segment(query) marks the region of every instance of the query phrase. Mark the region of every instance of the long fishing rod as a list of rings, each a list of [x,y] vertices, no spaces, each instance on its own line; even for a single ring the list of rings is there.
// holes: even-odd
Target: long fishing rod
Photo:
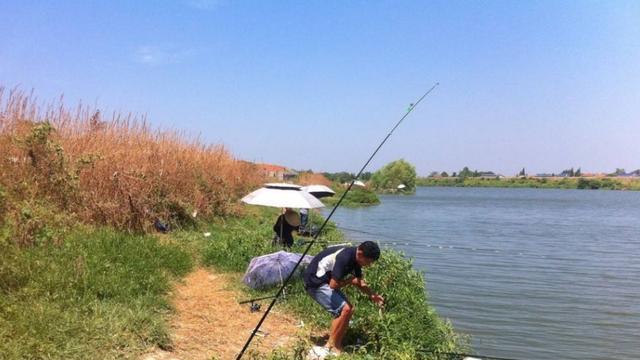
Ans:
[[[315,242],[319,235],[326,225],[331,217],[342,202],[347,194],[351,189],[356,181],[362,174],[371,161],[380,149],[386,142],[396,129],[411,112],[416,108],[419,103],[437,87],[440,83],[435,83],[427,92],[414,103],[411,104],[404,115],[390,131],[378,146],[351,182],[346,190],[335,205],[326,219],[325,219],[320,228],[313,238],[313,241],[309,243],[303,254],[287,277],[262,317],[258,323],[235,360],[240,360],[266,318],[275,304],[277,300],[292,277],[296,270]]]

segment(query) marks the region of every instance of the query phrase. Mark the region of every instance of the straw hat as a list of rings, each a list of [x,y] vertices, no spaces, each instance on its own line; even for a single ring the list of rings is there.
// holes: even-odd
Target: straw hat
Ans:
[[[290,209],[287,209],[285,213],[285,218],[286,222],[292,226],[300,226],[301,222],[300,221],[300,217],[298,213]]]

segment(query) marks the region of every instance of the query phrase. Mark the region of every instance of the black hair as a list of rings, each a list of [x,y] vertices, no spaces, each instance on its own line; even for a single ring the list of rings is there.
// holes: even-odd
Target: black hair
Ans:
[[[380,256],[380,249],[376,242],[370,241],[365,241],[358,246],[358,249],[362,251],[363,255],[369,259],[378,260]]]

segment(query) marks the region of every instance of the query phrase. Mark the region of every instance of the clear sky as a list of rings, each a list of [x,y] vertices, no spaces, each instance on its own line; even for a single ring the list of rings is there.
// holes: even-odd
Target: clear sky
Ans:
[[[120,110],[146,114],[154,126],[185,131],[209,143],[223,143],[238,158],[320,171],[357,171],[409,105],[438,80],[441,86],[405,121],[373,162],[370,171],[400,157],[412,162],[423,176],[433,170],[455,172],[464,166],[512,175],[525,166],[529,174],[581,167],[584,172],[640,169],[640,1],[227,1],[223,0],[107,1],[5,1],[0,2],[0,85],[33,90],[44,103],[63,95],[69,107],[83,101],[106,111]]]

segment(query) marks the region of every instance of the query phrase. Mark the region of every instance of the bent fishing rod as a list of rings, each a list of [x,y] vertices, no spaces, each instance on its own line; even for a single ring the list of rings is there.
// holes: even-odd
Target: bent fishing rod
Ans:
[[[406,112],[390,131],[377,147],[349,185],[322,224],[318,232],[314,235],[313,239],[308,245],[304,252],[275,295],[269,306],[247,340],[242,349],[236,358],[236,360],[240,360],[261,326],[297,269],[317,239],[319,235],[353,186],[355,182],[362,174],[377,153],[403,121],[420,103],[427,96],[440,84],[436,82],[432,87],[419,98],[415,103],[410,104]]]

